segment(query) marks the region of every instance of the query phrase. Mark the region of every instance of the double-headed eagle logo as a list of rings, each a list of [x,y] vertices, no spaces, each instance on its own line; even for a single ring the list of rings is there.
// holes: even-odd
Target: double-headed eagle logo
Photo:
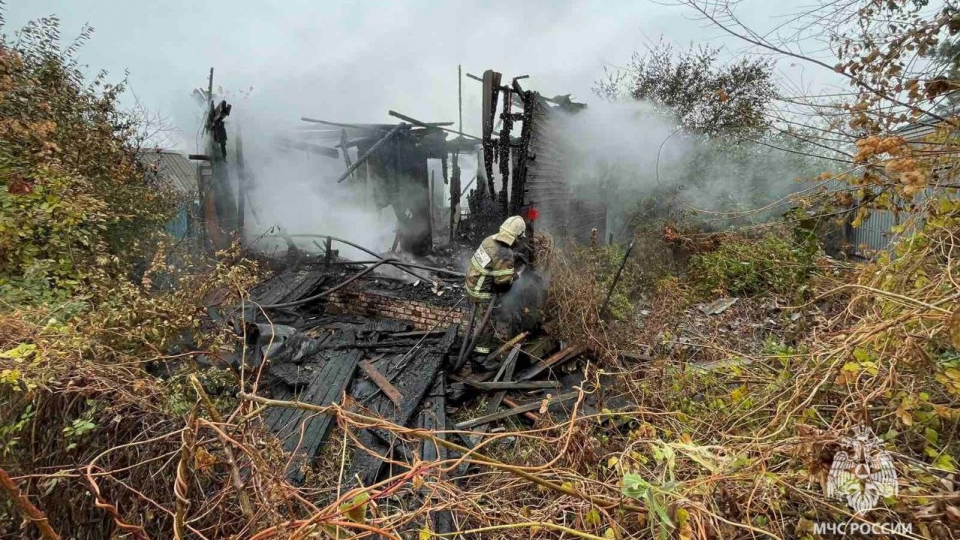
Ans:
[[[827,489],[827,497],[845,501],[858,514],[862,514],[874,508],[881,497],[895,497],[898,492],[897,474],[890,454],[882,449],[882,442],[869,427],[859,426],[854,428],[852,437],[844,437],[841,441],[841,450],[836,453],[828,476]]]

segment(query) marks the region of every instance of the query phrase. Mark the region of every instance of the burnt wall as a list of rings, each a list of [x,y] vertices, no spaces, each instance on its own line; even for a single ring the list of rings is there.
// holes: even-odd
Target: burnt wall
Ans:
[[[447,316],[450,307],[436,306],[423,302],[394,297],[380,291],[347,290],[333,293],[328,298],[328,311],[332,312],[370,317],[381,317],[411,322],[416,330],[429,330],[435,326],[440,328],[466,321],[470,313],[464,309],[456,308]]]
[[[534,98],[535,106],[532,118],[525,184],[524,209],[535,208],[539,215],[534,227],[550,232],[557,239],[585,242],[590,241],[590,233],[595,227],[601,240],[606,237],[606,201],[603,193],[578,193],[573,175],[574,166],[569,161],[569,157],[576,154],[568,145],[575,144],[575,134],[563,133],[562,115],[571,114],[551,104],[538,95]]]

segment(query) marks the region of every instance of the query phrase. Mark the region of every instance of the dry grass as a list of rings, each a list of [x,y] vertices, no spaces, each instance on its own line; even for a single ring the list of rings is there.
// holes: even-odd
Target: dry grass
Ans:
[[[50,366],[20,362],[19,392],[6,382],[4,426],[14,424],[33,403],[36,416],[19,435],[19,468],[11,475],[53,525],[85,524],[59,533],[78,538],[106,537],[120,526],[132,537],[265,538],[433,536],[431,521],[440,511],[450,511],[459,533],[495,538],[538,537],[621,538],[793,538],[810,536],[813,521],[862,520],[911,523],[916,537],[953,538],[959,533],[952,516],[957,504],[954,457],[958,451],[956,361],[957,248],[960,232],[955,216],[924,229],[920,240],[905,245],[895,260],[882,260],[845,278],[827,266],[812,284],[808,302],[787,309],[809,322],[790,343],[773,339],[759,349],[725,344],[713,327],[692,327],[729,364],[707,371],[675,351],[646,364],[625,364],[612,359],[642,338],[600,322],[595,301],[598,282],[563,283],[563,272],[554,272],[554,284],[568,295],[586,294],[591,302],[568,302],[558,314],[603,356],[600,365],[588,364],[583,394],[619,391],[625,407],[585,415],[581,400],[564,416],[545,415],[535,427],[484,435],[472,452],[453,443],[454,437],[405,428],[335,405],[314,410],[337,417],[338,425],[322,470],[344,471],[357,430],[376,426],[414,444],[432,440],[460,454],[442,462],[417,462],[374,485],[347,490],[340,475],[313,476],[304,487],[289,486],[283,475],[285,462],[274,441],[252,421],[263,406],[311,407],[295,403],[271,403],[242,392],[217,422],[194,388],[192,412],[182,416],[170,413],[168,390],[143,374],[134,363],[102,363],[76,357],[55,369],[56,378],[30,387]],[[842,501],[826,500],[823,485],[839,438],[865,421],[874,427],[896,459],[901,496],[865,516],[854,516]],[[681,281],[660,280],[650,317],[691,308]],[[14,343],[42,342],[43,325],[4,319],[5,351]],[[86,417],[97,424],[96,437],[64,437],[63,426]],[[754,317],[749,303],[714,322],[729,326],[739,317]],[[469,463],[469,473],[452,482],[462,463]],[[231,461],[242,471],[240,483],[233,481]],[[780,329],[766,337],[784,337]]]

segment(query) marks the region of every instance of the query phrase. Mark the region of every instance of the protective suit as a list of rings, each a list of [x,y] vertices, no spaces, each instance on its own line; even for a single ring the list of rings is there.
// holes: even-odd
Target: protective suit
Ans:
[[[469,299],[474,305],[472,319],[479,313],[484,313],[495,295],[503,294],[509,291],[517,276],[516,267],[517,254],[515,250],[518,239],[525,235],[526,225],[522,217],[514,216],[507,219],[501,226],[498,233],[485,238],[472,257],[465,279],[465,289]],[[489,354],[495,341],[491,328],[484,328],[476,339],[473,353]],[[499,312],[491,321],[492,330],[501,332],[509,326],[509,317]]]
[[[484,303],[490,300],[493,293],[506,293],[516,278],[515,267],[516,254],[512,248],[516,243],[518,238],[524,235],[526,226],[522,218],[518,216],[514,216],[507,219],[500,228],[499,232],[484,239],[471,259],[471,263],[466,275],[465,288],[470,300],[475,303]]]

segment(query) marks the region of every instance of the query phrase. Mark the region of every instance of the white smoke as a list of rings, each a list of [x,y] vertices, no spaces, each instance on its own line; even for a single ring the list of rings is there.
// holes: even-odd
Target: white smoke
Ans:
[[[700,220],[724,226],[734,223],[762,221],[783,211],[790,203],[787,195],[805,186],[797,180],[827,170],[830,163],[746,142],[713,141],[684,134],[670,115],[646,103],[610,103],[597,101],[581,112],[563,117],[556,135],[568,152],[569,178],[576,196],[585,199],[604,199],[608,207],[608,231],[618,235],[623,231],[626,218],[642,201],[657,208],[659,218],[675,219],[693,214]],[[333,158],[277,144],[281,138],[332,147],[339,141],[308,138],[296,114],[272,100],[237,100],[228,122],[232,139],[228,145],[228,163],[235,164],[236,130],[242,130],[245,169],[249,180],[250,199],[246,219],[248,240],[278,234],[277,227],[290,234],[334,235],[380,252],[388,251],[394,240],[397,220],[391,207],[378,208],[368,183],[365,187],[356,178],[336,183],[346,167],[342,157]],[[430,160],[438,206],[447,206],[447,192],[438,163]],[[475,173],[475,156],[465,155],[461,157],[462,185],[468,184]],[[286,241],[273,236],[257,243],[269,253],[285,251]],[[322,238],[293,237],[301,249],[319,253]],[[347,258],[366,259],[368,255],[344,245],[335,246]],[[357,160],[357,149],[351,149],[351,160]]]
[[[644,201],[660,210],[660,216],[676,219],[692,216],[715,226],[767,220],[786,210],[792,203],[788,195],[808,186],[801,182],[833,167],[829,161],[815,157],[804,156],[745,140],[712,140],[683,133],[669,113],[643,102],[622,102],[610,103],[600,101],[577,113],[563,116],[558,134],[569,153],[570,177],[578,197],[603,197],[607,200],[611,232],[620,232],[626,214],[635,210]]]
[[[245,220],[246,239],[253,242],[268,255],[285,253],[287,245],[281,234],[289,234],[298,248],[315,253],[322,251],[324,238],[297,235],[330,235],[348,240],[380,253],[388,250],[393,243],[396,227],[396,218],[391,207],[379,208],[375,202],[370,184],[361,182],[355,175],[341,183],[336,182],[346,168],[342,155],[335,158],[297,148],[291,144],[304,143],[332,148],[339,140],[318,140],[302,129],[305,125],[290,111],[286,118],[271,116],[270,111],[257,109],[257,101],[238,100],[234,105],[233,112],[226,122],[230,130],[227,149],[227,159],[233,181],[238,179],[236,141],[242,137],[243,160],[249,195]],[[337,242],[333,247],[343,256],[356,260],[372,258],[367,253]],[[357,151],[354,147],[350,152],[352,160],[357,160]]]

